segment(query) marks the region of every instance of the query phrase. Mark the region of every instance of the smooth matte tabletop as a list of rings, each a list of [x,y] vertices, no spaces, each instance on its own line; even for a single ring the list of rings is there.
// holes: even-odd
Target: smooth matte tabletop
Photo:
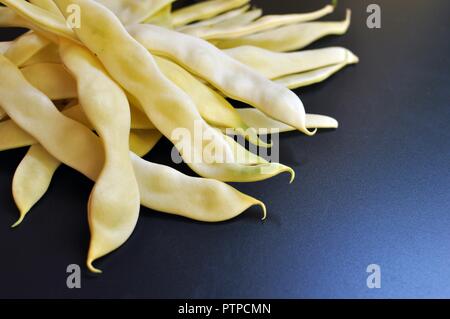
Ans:
[[[236,185],[241,190],[263,200],[268,205],[268,220],[260,222],[260,212],[256,206],[232,221],[216,224],[206,224],[143,209],[136,229],[130,240],[117,251],[96,264],[105,271],[101,276],[91,276],[83,266],[89,238],[86,207],[92,183],[66,166],[58,170],[48,192],[17,230],[8,228],[18,217],[11,193],[13,172],[27,149],[0,152],[0,297],[81,298],[205,298],[404,297],[450,297],[450,2],[446,0],[376,1],[381,7],[381,29],[369,29],[366,24],[368,1],[342,1],[336,12],[325,20],[343,19],[346,7],[352,9],[352,23],[347,35],[324,38],[310,47],[345,46],[360,57],[360,64],[345,69],[323,83],[298,90],[307,111],[336,117],[341,125],[338,130],[323,131],[312,138],[296,132],[284,134],[280,138],[281,161],[295,169],[298,177],[291,186],[287,174],[264,182]],[[255,0],[267,13],[303,12],[321,7],[327,1]],[[66,288],[66,266],[79,263],[82,267],[82,289]],[[147,158],[153,161],[170,165],[170,144],[163,140]],[[369,289],[366,284],[368,264],[378,264],[381,268],[381,289]],[[13,31],[0,29],[1,40],[12,39]],[[180,165],[181,171],[194,175],[185,166]]]

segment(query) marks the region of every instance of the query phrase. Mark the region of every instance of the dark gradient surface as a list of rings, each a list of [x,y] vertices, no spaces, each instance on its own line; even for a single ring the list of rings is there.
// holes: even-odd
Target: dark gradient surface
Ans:
[[[323,83],[299,90],[307,111],[334,116],[341,122],[339,130],[322,132],[311,139],[296,132],[281,136],[281,161],[295,169],[298,177],[292,185],[288,185],[288,176],[284,175],[262,183],[238,185],[239,189],[265,201],[270,212],[266,222],[259,221],[260,213],[256,207],[232,221],[213,225],[200,223],[143,209],[134,235],[123,247],[97,264],[105,273],[99,277],[92,276],[83,268],[82,289],[66,289],[66,266],[73,263],[84,265],[89,235],[86,214],[86,206],[92,183],[67,167],[58,170],[48,193],[32,211],[21,226],[14,230],[7,228],[18,218],[11,194],[11,182],[14,171],[26,149],[0,153],[0,297],[85,297],[215,298],[392,297],[450,297],[450,19],[450,2],[446,0],[397,1],[377,0],[382,9],[382,29],[372,31],[366,27],[366,6],[373,1],[342,1],[337,11],[328,20],[343,18],[346,7],[353,10],[352,24],[348,33],[339,37],[327,37],[312,47],[346,46],[362,59],[358,65],[347,68]],[[268,13],[300,12],[318,8],[326,1],[254,0]],[[382,272],[382,288],[370,290],[366,286],[366,266],[372,263],[380,264]],[[164,140],[147,159],[170,165],[170,145]],[[1,39],[12,39],[12,31],[0,30]],[[185,166],[179,166],[182,171],[192,174]]]

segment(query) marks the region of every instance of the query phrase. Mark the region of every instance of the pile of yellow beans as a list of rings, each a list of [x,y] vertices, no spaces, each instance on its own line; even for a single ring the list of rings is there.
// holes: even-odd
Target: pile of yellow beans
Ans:
[[[44,196],[58,167],[63,163],[95,181],[87,206],[90,234],[87,266],[91,272],[101,272],[92,263],[123,245],[131,235],[137,222],[141,205],[154,210],[205,222],[219,222],[234,218],[252,206],[260,205],[266,218],[266,208],[263,202],[236,190],[225,182],[252,182],[264,180],[285,172],[295,175],[291,168],[259,156],[235,141],[229,134],[236,134],[258,148],[271,148],[271,144],[259,137],[264,134],[297,130],[310,137],[319,129],[339,127],[336,119],[323,115],[307,113],[299,97],[290,90],[323,81],[347,65],[357,63],[359,59],[346,48],[336,47],[298,51],[324,36],[345,33],[350,24],[350,10],[341,22],[316,21],[333,12],[335,5],[328,5],[313,12],[281,15],[263,15],[263,10],[251,6],[248,0],[209,0],[173,10],[171,0],[0,0],[0,27],[22,27],[28,31],[11,42],[0,42],[0,151],[28,146],[28,151],[18,166],[12,182],[13,196],[20,214],[14,227],[19,225],[33,206]],[[143,159],[163,136],[171,141],[179,155],[199,177],[187,176],[168,166],[152,163]],[[247,108],[234,108],[232,100],[247,103]]]

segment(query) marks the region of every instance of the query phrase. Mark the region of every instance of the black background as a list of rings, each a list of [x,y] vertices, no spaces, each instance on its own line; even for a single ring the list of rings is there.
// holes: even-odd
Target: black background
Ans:
[[[323,83],[298,90],[308,112],[335,116],[340,122],[339,130],[322,132],[311,138],[294,132],[281,135],[281,161],[297,170],[297,180],[290,186],[286,174],[261,183],[236,185],[239,189],[265,201],[269,211],[268,221],[261,222],[258,208],[253,208],[233,221],[217,224],[205,224],[159,213],[143,208],[134,235],[121,249],[96,263],[105,272],[100,276],[91,276],[84,267],[89,235],[85,207],[93,183],[65,166],[58,170],[49,191],[18,229],[7,228],[18,218],[11,194],[11,183],[14,171],[27,149],[0,153],[0,297],[81,298],[131,297],[136,298],[245,298],[450,297],[450,60],[450,2],[446,0],[410,1],[376,0],[382,10],[382,29],[368,30],[366,6],[373,1],[340,1],[335,13],[325,20],[343,19],[346,7],[353,9],[352,24],[347,35],[323,39],[311,46],[316,48],[337,45],[347,47],[360,57],[361,63],[347,68]],[[254,0],[267,13],[303,12],[321,7],[327,1]],[[70,290],[66,286],[66,266],[74,262],[83,268],[82,288]],[[368,289],[366,267],[373,263],[380,264],[382,272],[382,289]],[[163,140],[147,159],[170,165],[170,144]],[[0,28],[0,39],[11,40],[14,31]],[[182,164],[180,170],[193,174]]]

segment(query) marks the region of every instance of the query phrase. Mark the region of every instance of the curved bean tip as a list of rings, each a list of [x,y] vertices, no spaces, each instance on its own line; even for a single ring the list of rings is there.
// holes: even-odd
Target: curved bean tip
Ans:
[[[25,215],[26,214],[20,214],[20,216],[18,220],[12,225],[11,224],[11,228],[15,228],[21,224],[24,219]]]
[[[257,132],[256,129],[252,128],[248,128],[247,131],[248,133],[247,138],[250,143],[257,146],[258,147],[266,148],[270,148],[274,145],[273,144],[272,142],[268,143],[265,142],[259,137]]]
[[[87,262],[87,266],[90,272],[94,273],[95,274],[101,274],[102,272],[102,270],[95,268],[92,263],[93,263],[93,260],[88,260]]]
[[[349,23],[348,24],[348,25],[350,24],[351,16],[351,9],[347,9],[346,12],[345,22]]]
[[[334,7],[332,8],[336,8],[338,4],[338,0],[332,0],[331,5]]]
[[[291,176],[289,184],[292,184],[294,181],[296,176],[295,172],[292,168],[288,167],[287,172],[288,172],[292,175]]]
[[[312,131],[308,130],[306,127],[302,130],[301,131],[308,136],[313,136],[317,133],[318,129],[316,128],[315,127]]]
[[[263,212],[263,216],[261,220],[264,220],[262,221],[266,220],[267,216],[267,209],[264,203],[259,201],[258,201],[257,205],[258,205],[262,208]]]

